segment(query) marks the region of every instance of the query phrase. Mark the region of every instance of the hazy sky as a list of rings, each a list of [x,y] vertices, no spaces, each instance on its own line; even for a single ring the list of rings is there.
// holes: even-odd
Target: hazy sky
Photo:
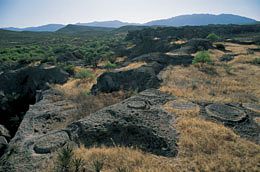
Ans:
[[[184,14],[205,13],[219,14],[222,13],[229,13],[236,14],[260,20],[260,0],[0,0],[0,27],[23,27],[34,26],[52,23],[59,23],[66,24],[70,23],[98,21],[113,20],[118,20],[130,22],[140,22],[142,23],[157,19],[168,18],[175,16]]]

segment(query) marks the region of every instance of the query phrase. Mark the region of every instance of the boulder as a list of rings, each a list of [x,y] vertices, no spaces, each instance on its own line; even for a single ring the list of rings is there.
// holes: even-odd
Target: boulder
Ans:
[[[158,155],[169,156],[173,156],[177,155],[177,134],[174,125],[175,121],[175,117],[162,109],[161,105],[173,99],[170,95],[163,94],[156,90],[153,89],[147,90],[120,103],[103,109],[85,118],[71,124],[68,128],[72,140],[79,144],[83,144],[87,147],[99,146],[103,145],[110,146],[119,146],[136,147],[148,152],[150,152]]]
[[[182,65],[187,66],[191,64],[192,64],[193,56],[189,55],[168,55],[161,53],[152,53],[148,54],[145,54],[134,58],[129,62],[126,63],[128,64],[132,62],[144,62],[149,63],[156,62],[166,67],[169,65]]]
[[[125,90],[133,90],[139,92],[151,88],[157,88],[160,84],[161,80],[157,76],[159,72],[169,65],[184,65],[186,66],[192,64],[193,57],[189,55],[179,55],[171,56],[160,53],[153,53],[149,54],[146,54],[132,59],[124,64],[125,66],[133,62],[146,62],[149,64],[139,67],[139,68],[126,71],[121,71],[107,72],[101,75],[97,80],[97,84],[93,86],[91,90],[92,94],[96,94],[100,92],[105,92],[107,93],[115,91],[119,91],[120,89]]]
[[[197,52],[198,51],[203,51],[214,48],[212,44],[213,43],[206,39],[197,38],[195,38],[190,40],[185,44],[184,44],[181,48],[174,51],[173,52],[177,54],[192,54]]]
[[[39,90],[44,90],[49,88],[48,84],[53,83],[64,83],[70,75],[59,68],[54,66],[41,65],[39,66],[28,66],[15,70],[8,71],[0,74],[0,91],[1,89],[0,96],[0,118],[1,124],[5,125],[10,132],[11,135],[13,136],[23,117],[23,116],[28,109],[30,104],[35,104],[36,100],[39,101],[39,93],[38,95]]]
[[[112,72],[107,72],[101,75],[97,80],[97,84],[92,87],[91,91],[93,94],[97,94],[99,92],[105,92],[107,93],[115,91],[124,90],[142,91],[147,89],[150,88],[155,88],[159,86],[160,82],[160,81],[157,76],[159,72],[163,67],[163,66],[155,62],[155,63],[150,64],[139,68],[126,71]]]

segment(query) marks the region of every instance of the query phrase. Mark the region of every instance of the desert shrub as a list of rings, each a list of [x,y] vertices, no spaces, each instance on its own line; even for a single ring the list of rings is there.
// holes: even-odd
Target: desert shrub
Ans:
[[[72,161],[73,163],[73,158],[74,154],[73,153],[73,149],[69,147],[64,147],[66,148],[62,148],[61,151],[58,155],[57,163],[58,163],[57,167],[57,171],[60,172],[69,172],[71,167]]]
[[[210,64],[212,61],[210,55],[208,51],[202,51],[198,52],[192,62],[193,64],[202,63],[206,63]]]
[[[79,79],[92,78],[94,77],[93,73],[89,70],[85,69],[84,69],[80,70],[80,71],[76,73],[75,77]]]
[[[57,160],[57,166],[55,167],[55,171],[60,172],[72,172],[70,171],[78,172],[82,170],[85,162],[84,161],[84,160],[75,156],[74,151],[71,147],[67,146],[67,147],[62,148],[58,155]]]
[[[93,167],[95,172],[101,172],[102,169],[104,165],[104,161],[102,160],[97,159],[93,161]]]
[[[252,61],[252,64],[259,65],[260,65],[260,57],[256,58]]]
[[[109,61],[105,64],[105,68],[112,69],[112,68],[116,68],[118,66],[114,63],[112,63]]]
[[[213,42],[220,40],[220,37],[217,35],[213,33],[212,33],[208,35],[207,38],[208,39]]]

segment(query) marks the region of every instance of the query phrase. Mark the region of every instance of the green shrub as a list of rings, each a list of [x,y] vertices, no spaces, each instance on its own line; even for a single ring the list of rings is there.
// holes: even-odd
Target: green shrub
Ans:
[[[118,66],[114,63],[110,63],[112,62],[108,61],[105,66],[105,68],[112,69],[112,68],[116,68]]]
[[[90,71],[86,69],[84,69],[80,70],[80,71],[76,73],[75,77],[79,79],[92,78],[94,77],[93,73]]]
[[[102,168],[103,168],[104,164],[103,160],[99,160],[97,159],[93,161],[93,167],[95,172],[101,172]]]
[[[213,33],[212,33],[208,35],[207,38],[208,39],[214,42],[220,40],[220,37],[217,35]]]
[[[210,55],[208,51],[201,51],[199,52],[198,52],[192,62],[193,64],[202,63],[208,63],[208,64],[212,63],[212,61]]]
[[[64,172],[69,172],[70,170],[73,159],[73,155],[74,156],[72,148],[68,147],[64,147],[66,148],[62,148],[60,153],[58,155],[58,166],[57,171]]]

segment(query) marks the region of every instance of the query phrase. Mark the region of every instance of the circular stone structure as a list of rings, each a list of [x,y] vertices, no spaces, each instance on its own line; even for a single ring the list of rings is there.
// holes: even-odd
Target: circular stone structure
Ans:
[[[260,113],[260,105],[258,104],[247,103],[243,103],[242,106],[247,109],[248,109],[257,113]]]
[[[247,116],[245,112],[235,107],[229,105],[221,104],[211,104],[205,108],[206,111],[209,116],[217,119],[221,121],[228,122],[240,122],[244,120]]]

